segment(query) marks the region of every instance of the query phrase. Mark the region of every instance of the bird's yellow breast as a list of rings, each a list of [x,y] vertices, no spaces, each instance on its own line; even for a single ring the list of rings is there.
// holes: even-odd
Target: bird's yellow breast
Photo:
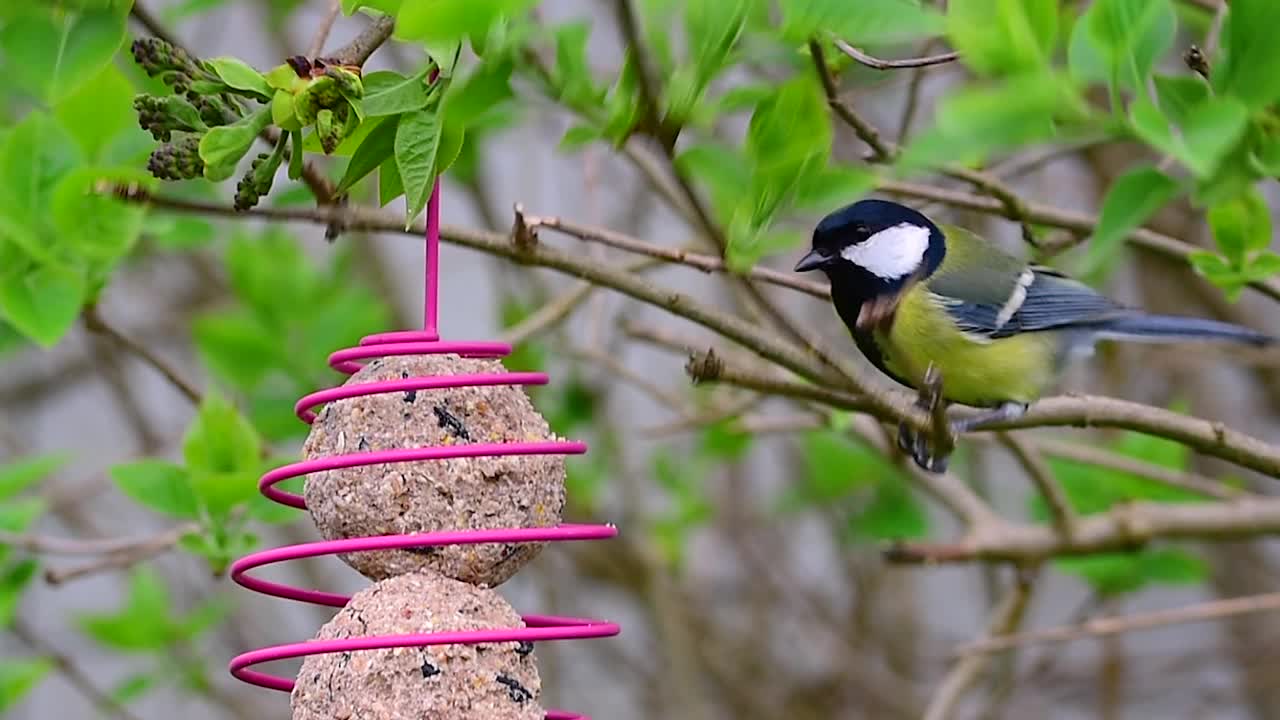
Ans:
[[[1029,404],[1042,395],[1055,380],[1057,338],[1051,333],[1029,333],[993,340],[962,332],[950,319],[939,298],[920,284],[904,295],[888,331],[876,331],[874,337],[888,369],[918,388],[930,364],[935,364],[942,375],[943,393],[946,399],[968,405],[987,406],[1009,401]]]

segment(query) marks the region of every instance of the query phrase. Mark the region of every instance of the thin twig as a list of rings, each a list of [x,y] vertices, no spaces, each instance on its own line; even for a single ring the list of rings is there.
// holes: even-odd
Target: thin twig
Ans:
[[[51,555],[104,555],[135,551],[138,547],[153,545],[159,538],[171,538],[176,532],[179,536],[199,530],[198,524],[190,523],[165,531],[158,536],[151,536],[139,538],[80,539],[55,537],[29,533],[14,533],[0,530],[0,545],[8,545],[31,553]]]
[[[965,656],[1003,652],[1027,646],[1070,642],[1082,639],[1103,637],[1173,625],[1211,621],[1246,614],[1280,610],[1280,592],[1229,599],[1209,601],[1182,607],[1113,617],[1096,618],[1079,624],[1062,626],[983,640],[959,648],[958,653]]]
[[[513,346],[517,346],[548,329],[558,324],[566,318],[589,297],[594,286],[587,282],[580,282],[550,301],[515,325],[502,332],[500,340]]]
[[[523,220],[528,228],[545,227],[582,240],[598,243],[619,249],[688,266],[706,272],[728,272],[727,263],[721,258],[680,249],[654,245],[608,229],[585,225],[553,216],[538,216],[525,214]],[[787,287],[823,299],[831,297],[828,285],[799,278],[793,275],[762,267],[754,267],[745,273],[751,279],[783,287]]]
[[[833,38],[834,44],[845,54],[857,62],[872,69],[881,70],[920,68],[948,63],[959,59],[959,52],[953,51],[934,55],[903,59],[887,60],[875,57],[851,45],[841,38]]]
[[[331,0],[305,53],[308,58],[318,58],[337,18],[341,13],[341,0]]]
[[[145,540],[113,552],[108,552],[88,563],[61,569],[50,568],[45,571],[45,581],[52,585],[57,585],[103,572],[119,570],[132,567],[174,548],[186,536],[200,528],[190,524],[184,524],[170,529]]]
[[[1037,449],[1014,433],[1003,432],[998,434],[999,439],[1014,455],[1022,465],[1048,506],[1054,526],[1066,541],[1070,541],[1073,536],[1076,518],[1069,499],[1053,474],[1052,470]]]
[[[948,673],[932,698],[924,715],[924,720],[946,720],[954,716],[960,702],[970,686],[976,681],[987,665],[987,655],[973,654],[960,658]],[[1019,571],[1012,587],[992,612],[986,634],[989,638],[1009,634],[1020,624],[1027,608],[1034,580]]]
[[[839,99],[838,88],[827,63],[821,44],[816,40],[809,40],[809,48],[815,69],[819,76],[829,106],[841,120],[845,122],[865,144],[871,148],[873,162],[890,163],[898,154],[899,148],[890,141],[883,139],[879,130],[847,104]],[[1024,239],[1033,246],[1037,244],[1031,229],[1025,204],[1014,192],[997,178],[987,173],[958,165],[949,165],[940,169],[944,175],[966,181],[996,200],[1005,211],[1005,216],[1020,223]]]
[[[147,348],[128,338],[102,318],[96,305],[88,305],[83,312],[82,319],[87,329],[110,340],[142,361],[164,376],[167,381],[194,405],[199,405],[202,399],[202,394],[195,386],[185,379],[169,364]]]

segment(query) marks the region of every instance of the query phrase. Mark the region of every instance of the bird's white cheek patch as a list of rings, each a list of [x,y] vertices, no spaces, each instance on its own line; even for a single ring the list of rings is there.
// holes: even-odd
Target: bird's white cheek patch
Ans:
[[[929,244],[930,229],[908,223],[902,223],[876,233],[861,243],[846,247],[840,254],[844,259],[865,269],[878,277],[886,279],[897,279],[913,273],[919,268]]]

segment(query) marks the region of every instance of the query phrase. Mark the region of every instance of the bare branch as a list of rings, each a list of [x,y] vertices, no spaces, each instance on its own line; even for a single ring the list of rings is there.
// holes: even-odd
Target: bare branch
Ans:
[[[103,572],[113,571],[128,568],[151,559],[174,548],[183,537],[199,529],[195,524],[185,524],[170,529],[152,537],[137,542],[115,551],[108,552],[88,563],[67,568],[45,570],[45,580],[52,585],[57,585]]]
[[[79,539],[44,536],[37,534],[0,531],[0,545],[8,545],[31,553],[53,555],[103,555],[135,551],[138,547],[153,544],[156,540],[155,536],[140,538]],[[199,526],[190,522],[165,532],[160,536],[167,538],[177,532],[179,536],[199,530]]]
[[[394,30],[394,17],[390,15],[379,15],[370,25],[349,43],[328,54],[328,57],[346,65],[363,65],[376,49],[382,45],[391,35]]]
[[[1059,556],[1131,550],[1156,539],[1191,539],[1223,541],[1280,533],[1280,499],[1261,498],[1228,502],[1190,503],[1137,502],[1116,506],[1107,512],[1078,518],[1072,539],[1067,541],[1053,528],[1025,525],[1009,525],[974,534],[956,542],[899,543],[885,551],[886,559],[900,563],[957,563],[979,561],[1021,562]]]
[[[1181,624],[1212,621],[1239,615],[1280,610],[1280,592],[1229,599],[1209,601],[1182,607],[1113,617],[1097,618],[1079,624],[1062,626],[983,640],[962,647],[956,652],[965,656],[1002,652],[1028,646],[1070,642],[1078,640],[1096,638]]]
[[[928,56],[904,59],[888,60],[875,57],[851,45],[841,38],[833,38],[834,44],[845,54],[860,64],[878,70],[886,70],[920,68],[948,63],[959,59],[959,53],[954,51]]]
[[[337,18],[341,13],[341,0],[330,0],[329,4],[313,37],[306,52],[307,58],[315,58],[319,56]]]
[[[86,328],[91,332],[103,336],[133,355],[158,372],[176,389],[194,405],[199,405],[202,398],[200,391],[192,384],[181,376],[176,370],[152,351],[128,338],[102,318],[96,305],[89,305],[83,311],[82,318]]]
[[[1054,476],[1052,470],[1035,447],[1014,434],[1005,432],[998,434],[1000,441],[1012,452],[1022,465],[1049,507],[1054,526],[1064,539],[1069,541],[1073,537],[1076,517],[1069,500]]]
[[[987,665],[986,656],[981,654],[972,654],[961,657],[946,676],[931,700],[923,720],[946,720],[954,716],[960,702],[970,686],[976,681]],[[991,614],[987,632],[987,637],[998,637],[1012,632],[1021,622],[1027,608],[1034,582],[1033,578],[1019,571],[1013,585]]]

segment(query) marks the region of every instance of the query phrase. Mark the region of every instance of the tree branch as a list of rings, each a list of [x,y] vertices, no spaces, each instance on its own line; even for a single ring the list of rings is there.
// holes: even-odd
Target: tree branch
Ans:
[[[383,44],[393,33],[395,20],[392,15],[380,15],[355,38],[347,44],[329,53],[327,57],[337,61],[341,64],[362,66],[375,50]]]
[[[944,679],[929,704],[923,720],[946,720],[954,715],[960,702],[970,686],[975,682],[987,664],[987,656],[982,654],[970,654],[960,658]],[[1034,579],[1019,571],[1012,587],[992,612],[986,635],[990,637],[998,637],[1012,632],[1021,622],[1029,602]]]
[[[147,348],[128,338],[102,318],[96,305],[87,305],[83,311],[82,318],[86,328],[91,332],[102,336],[132,354],[159,373],[176,389],[194,405],[199,405],[203,396],[195,386],[185,379],[170,365]]]
[[[1063,538],[1069,541],[1073,537],[1076,517],[1069,500],[1054,476],[1051,469],[1035,447],[1012,433],[998,433],[999,439],[1014,455],[1022,465],[1042,496],[1049,508],[1054,527]]]
[[[919,68],[948,63],[959,59],[959,53],[954,51],[927,56],[903,59],[887,60],[875,57],[851,45],[839,37],[833,39],[834,44],[845,54],[862,65],[878,70],[885,70]]]
[[[1136,502],[1117,506],[1107,512],[1078,518],[1073,539],[1065,540],[1053,528],[1012,524],[974,534],[956,542],[899,543],[885,552],[887,560],[899,563],[957,563],[979,561],[1024,562],[1051,557],[1131,550],[1158,539],[1190,539],[1224,541],[1280,533],[1280,499],[1260,498],[1233,502],[1185,503]]]
[[[45,581],[52,585],[57,585],[102,572],[118,570],[131,567],[168,551],[175,547],[184,536],[199,530],[199,525],[183,524],[172,528],[152,537],[141,540],[112,551],[107,552],[92,561],[80,565],[60,569],[52,568],[45,570]]]
[[[309,58],[315,58],[319,56],[337,18],[341,13],[341,0],[330,0],[329,5],[326,9],[305,54]]]
[[[1181,624],[1212,621],[1239,615],[1280,610],[1280,592],[1203,602],[1182,607],[1113,617],[1096,618],[1079,624],[1062,626],[983,640],[961,647],[957,652],[963,656],[1003,652],[1028,646],[1071,642],[1076,640],[1096,638]]]

